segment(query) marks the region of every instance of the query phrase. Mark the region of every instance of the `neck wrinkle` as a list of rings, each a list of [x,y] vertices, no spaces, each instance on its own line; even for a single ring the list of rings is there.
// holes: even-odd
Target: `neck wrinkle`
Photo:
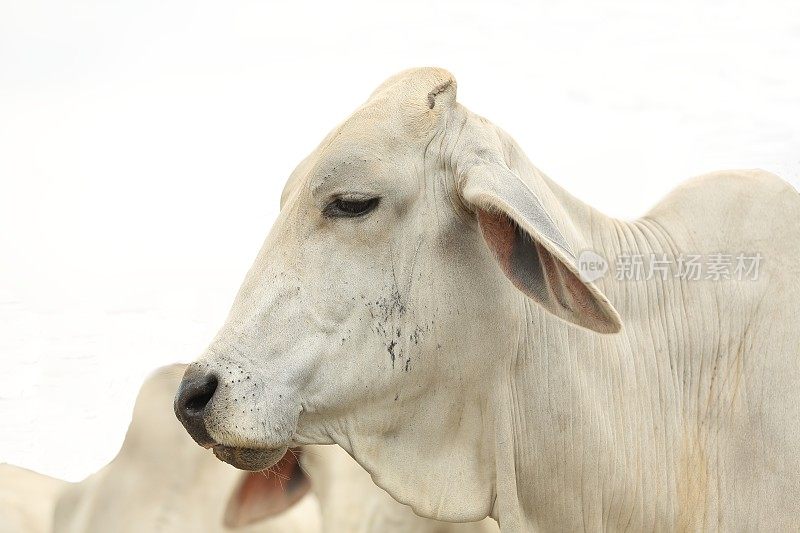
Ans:
[[[680,347],[667,350],[662,341],[679,325],[672,318],[679,306],[680,282],[673,279],[619,280],[615,267],[621,255],[642,255],[646,266],[652,254],[665,254],[674,260],[679,251],[668,233],[655,221],[646,217],[630,222],[610,218],[571,195],[530,164],[526,175],[540,184],[538,193],[553,207],[559,224],[574,230],[574,253],[589,249],[603,256],[609,264],[609,272],[594,283],[610,300],[622,317],[623,330],[617,335],[598,335],[566,324],[528,301],[521,302],[519,315],[519,339],[515,353],[511,353],[496,393],[496,500],[493,515],[509,532],[568,525],[573,516],[580,517],[575,527],[612,529],[638,526],[649,529],[671,523],[675,511],[667,497],[651,505],[641,500],[642,492],[669,493],[676,483],[673,466],[674,437],[679,434],[680,408],[672,410],[666,406],[680,404],[681,379],[673,370]],[[546,496],[531,504],[525,478],[531,475],[549,477],[542,492],[563,495],[564,505]],[[550,405],[566,399],[575,405],[549,407],[558,412],[526,415],[537,403]],[[546,435],[553,429],[540,427],[545,420],[562,422],[561,437]],[[645,479],[640,467],[650,461],[658,469],[654,475]],[[546,464],[543,454],[555,452],[562,465]],[[604,457],[594,458],[592,450],[603,450]],[[649,451],[647,438],[658,443]],[[622,398],[630,408],[621,409]]]

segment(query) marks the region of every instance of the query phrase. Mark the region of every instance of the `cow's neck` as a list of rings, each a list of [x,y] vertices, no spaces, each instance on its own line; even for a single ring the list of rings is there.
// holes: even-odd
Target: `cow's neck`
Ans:
[[[550,529],[650,528],[671,520],[673,502],[665,494],[674,483],[672,460],[674,436],[679,434],[680,414],[669,410],[679,389],[670,360],[676,349],[667,347],[667,332],[679,307],[671,281],[617,281],[613,265],[620,254],[672,253],[668,236],[650,221],[626,223],[605,216],[566,193],[541,174],[536,179],[539,195],[552,204],[551,211],[570,218],[562,222],[575,229],[571,244],[578,250],[593,249],[610,261],[612,270],[596,283],[621,314],[625,328],[617,335],[600,335],[566,324],[520,296],[519,339],[516,349],[498,371],[494,397],[497,501],[493,512],[505,531],[527,531],[535,528]]]

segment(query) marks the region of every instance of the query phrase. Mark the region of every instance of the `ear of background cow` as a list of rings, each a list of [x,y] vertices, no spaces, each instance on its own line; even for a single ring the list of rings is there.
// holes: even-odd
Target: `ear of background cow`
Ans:
[[[277,515],[287,510],[300,501],[310,491],[311,483],[301,468],[298,458],[301,451],[297,449],[290,449],[280,461],[268,471],[244,473],[240,482],[229,500],[224,517],[224,526],[233,528],[246,526]]]
[[[484,239],[493,252],[505,274],[516,287],[548,311],[564,320],[600,333],[617,333],[621,328],[620,316],[608,300],[593,283],[582,280],[577,269],[577,261],[567,242],[537,196],[521,179],[502,163],[477,163],[467,170],[463,183],[462,195],[467,204],[474,207]]]

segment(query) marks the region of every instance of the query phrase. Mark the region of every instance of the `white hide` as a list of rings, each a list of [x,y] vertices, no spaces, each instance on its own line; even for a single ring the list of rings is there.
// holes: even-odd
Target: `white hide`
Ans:
[[[69,483],[25,469],[6,464],[0,464],[0,533],[47,533],[51,532],[53,508],[60,492]]]
[[[362,469],[339,446],[306,446],[301,461],[313,482],[314,490],[319,499],[324,533],[337,533],[341,532],[358,533],[490,533],[499,531],[496,522],[491,519],[463,524],[437,521],[416,516],[408,507],[393,500],[386,492],[375,486],[368,473]]]
[[[284,192],[282,210],[236,299],[226,324],[186,377],[213,372],[220,384],[204,412],[204,424],[222,454],[236,464],[239,449],[247,451],[247,467],[266,466],[289,445],[337,443],[348,451],[395,499],[412,505],[420,515],[449,520],[498,519],[503,531],[560,530],[790,530],[800,512],[800,195],[781,179],[759,170],[720,172],[689,180],[637,221],[612,220],[567,193],[534,167],[509,135],[456,102],[456,81],[445,70],[428,68],[403,72],[384,83],[297,168]],[[593,283],[580,279],[574,257],[588,249],[612,262],[625,255],[665,254],[676,261],[684,254],[761,254],[757,280],[617,279],[613,270]],[[360,217],[331,216],[343,198],[350,203],[377,198],[377,207]],[[497,98],[504,98],[503,80],[497,80]],[[530,128],[547,127],[531,117]]]

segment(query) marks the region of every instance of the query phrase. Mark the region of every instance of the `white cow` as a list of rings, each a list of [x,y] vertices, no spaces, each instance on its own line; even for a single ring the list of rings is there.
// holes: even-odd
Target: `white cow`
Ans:
[[[800,197],[787,183],[763,171],[726,171],[692,179],[642,217],[630,223],[609,218],[568,194],[534,167],[509,135],[456,102],[456,81],[444,69],[426,68],[404,72],[386,81],[295,170],[284,193],[282,209],[235,301],[228,320],[203,357],[187,370],[175,407],[190,434],[224,460],[244,469],[264,469],[296,444],[338,443],[371,473],[375,482],[421,515],[446,520],[477,520],[491,514],[505,531],[701,529],[784,530],[797,528],[800,504]],[[580,273],[576,256],[612,263],[611,271],[592,282],[597,270]],[[651,263],[653,253],[660,268],[629,275],[627,264]]]
[[[0,533],[47,533],[51,531],[52,523],[53,508],[60,492],[68,483],[64,481],[49,477],[29,470],[6,464],[0,464]]]

